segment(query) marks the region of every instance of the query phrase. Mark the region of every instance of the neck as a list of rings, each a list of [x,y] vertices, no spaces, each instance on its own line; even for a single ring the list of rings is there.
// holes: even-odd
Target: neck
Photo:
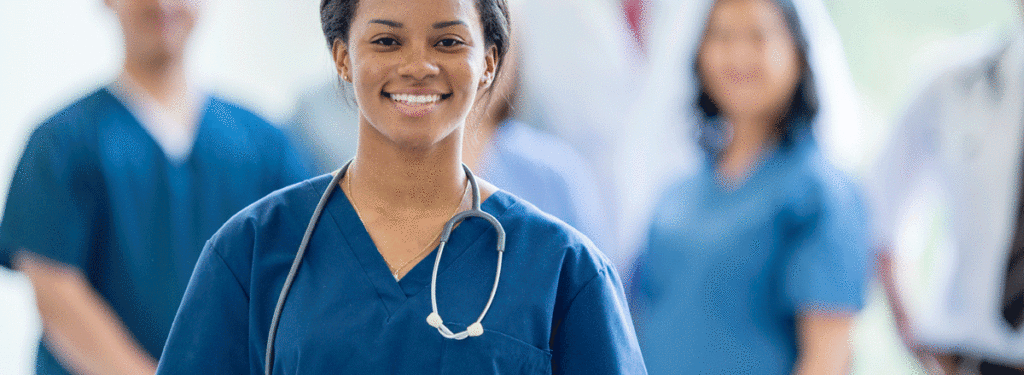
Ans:
[[[365,208],[375,207],[391,214],[431,212],[440,209],[449,209],[452,201],[464,192],[466,177],[462,169],[461,148],[462,140],[460,132],[456,131],[449,138],[430,148],[412,149],[388,141],[371,126],[361,125],[357,154],[347,173],[351,179],[352,188],[358,192],[356,199],[367,202]]]
[[[126,57],[123,69],[125,73],[151,97],[165,107],[172,107],[179,106],[187,95],[187,87],[182,58],[145,58],[129,53]]]
[[[480,116],[479,121],[475,121],[473,126],[467,124],[465,140],[463,144],[462,158],[464,163],[472,170],[477,171],[484,161],[483,158],[501,122],[505,120],[508,116],[493,114],[489,116]]]
[[[742,117],[729,117],[733,132],[731,141],[723,153],[718,168],[719,172],[726,181],[736,183],[743,181],[749,174],[763,152],[775,138],[773,122],[770,118]]]

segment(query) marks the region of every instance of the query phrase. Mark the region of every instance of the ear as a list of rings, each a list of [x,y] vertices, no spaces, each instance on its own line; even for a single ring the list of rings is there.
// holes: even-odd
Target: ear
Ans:
[[[349,52],[347,45],[339,39],[335,39],[332,45],[332,53],[339,76],[346,81],[350,83],[352,82],[351,69],[351,64]]]
[[[485,55],[485,69],[480,81],[480,89],[484,89],[491,86],[494,81],[499,59],[497,55],[497,47],[491,46]]]

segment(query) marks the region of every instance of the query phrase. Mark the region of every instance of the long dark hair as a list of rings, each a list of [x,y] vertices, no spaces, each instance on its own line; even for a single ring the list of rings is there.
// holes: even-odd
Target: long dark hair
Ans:
[[[794,39],[801,62],[802,75],[798,83],[789,107],[782,119],[777,125],[780,147],[789,148],[799,140],[810,136],[809,131],[819,108],[814,75],[810,68],[808,57],[808,43],[799,22],[795,6],[791,0],[770,0],[782,11],[788,30]],[[695,55],[692,67],[694,74],[698,78],[700,91],[694,103],[701,118],[698,128],[699,143],[710,155],[717,156],[728,144],[729,131],[724,128],[720,109],[707,92],[700,72],[698,59]]]

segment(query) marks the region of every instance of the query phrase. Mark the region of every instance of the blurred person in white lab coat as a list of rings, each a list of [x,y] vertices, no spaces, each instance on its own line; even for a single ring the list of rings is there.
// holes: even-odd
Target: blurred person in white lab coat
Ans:
[[[891,141],[879,158],[872,180],[878,240],[883,250],[879,256],[879,272],[903,342],[931,371],[955,374],[1024,374],[1024,332],[1021,327],[1024,310],[1024,184],[1022,171],[1024,136],[1024,27],[1016,25],[998,34],[975,32],[952,43],[948,55],[951,62],[920,91],[901,117]],[[898,245],[900,223],[915,197],[929,189],[939,193],[930,195],[949,208],[948,226],[939,230],[949,240],[939,247],[947,267],[937,267],[930,290],[924,293],[935,296],[918,309],[910,309],[904,281],[899,278],[911,264]]]
[[[653,10],[662,9],[661,4],[672,1],[641,1],[640,25],[636,25],[636,1],[600,0],[599,1],[520,0],[523,78],[521,98],[513,114],[525,122],[536,124],[558,135],[580,151],[600,182],[601,203],[610,211],[612,245],[603,248],[626,280],[629,261],[644,232],[645,209],[656,199],[658,182],[650,176],[657,175],[664,160],[673,159],[674,149],[656,148],[662,144],[642,144],[638,149],[636,139],[658,138],[658,129],[651,124],[628,121],[632,106],[635,104],[647,68],[640,42],[650,33],[648,20],[654,19]],[[627,16],[633,15],[634,25],[643,28],[633,35]]]

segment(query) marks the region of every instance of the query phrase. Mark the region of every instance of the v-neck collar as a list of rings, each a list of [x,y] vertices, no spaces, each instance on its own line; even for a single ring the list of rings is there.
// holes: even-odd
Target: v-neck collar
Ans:
[[[726,186],[719,180],[720,173],[715,162],[708,162],[705,167],[705,183],[714,196],[721,197],[735,197],[746,196],[750,192],[760,191],[768,181],[766,179],[776,173],[779,168],[786,164],[786,160],[795,154],[801,152],[801,144],[788,147],[777,146],[761,151],[748,176],[735,187]]]
[[[368,280],[375,290],[391,316],[404,305],[406,301],[413,298],[429,287],[437,251],[436,247],[423,259],[415,265],[399,281],[395,279],[382,255],[380,254],[368,232],[342,189],[336,188],[334,194],[330,199],[326,210],[345,240],[348,249],[359,263]],[[438,278],[443,277],[445,272],[488,233],[494,233],[490,224],[480,218],[469,218],[454,230],[446,245],[444,253],[438,268]],[[500,219],[513,202],[506,192],[498,190],[481,204],[481,209]]]
[[[115,105],[125,112],[132,119],[131,123],[145,134],[145,139],[159,150],[160,154],[167,165],[173,168],[178,168],[187,165],[193,158],[199,144],[203,138],[203,133],[207,130],[208,116],[210,116],[210,108],[214,99],[208,95],[201,95],[196,106],[197,111],[195,128],[191,138],[191,143],[187,152],[180,158],[175,158],[168,154],[168,152],[158,140],[147,126],[143,124],[143,120],[138,112],[132,108],[133,106],[126,102],[127,98],[122,98],[111,85],[103,88],[104,92]]]

